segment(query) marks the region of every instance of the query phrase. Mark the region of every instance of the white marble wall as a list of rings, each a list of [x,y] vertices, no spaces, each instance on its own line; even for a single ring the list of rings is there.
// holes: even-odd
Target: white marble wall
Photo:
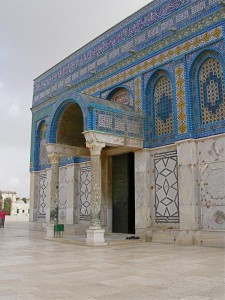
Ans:
[[[50,217],[50,210],[51,194],[51,181],[52,175],[51,168],[46,170],[47,172],[47,179],[46,196],[46,223],[50,223],[51,222]]]
[[[135,153],[135,171],[136,193],[135,197],[136,209],[136,228],[165,228],[185,230],[197,230],[201,229],[208,230],[225,230],[225,135],[220,135],[212,137],[196,140],[186,140],[178,142],[174,145],[148,150],[142,150]],[[155,190],[157,187],[155,184],[155,179],[154,158],[156,154],[165,153],[173,150],[177,150],[178,166],[179,206],[179,217],[180,221],[178,224],[172,223],[157,223],[155,217]]]
[[[198,146],[199,162],[200,184],[200,190],[201,194],[200,198],[201,202],[201,213],[202,223],[203,229],[221,229],[225,230],[225,135],[219,135],[214,137],[200,140]]]
[[[74,164],[72,164],[67,166],[67,200],[66,219],[66,223],[69,224],[77,224],[78,222],[78,200],[79,194],[78,189],[79,185],[78,174],[78,165]]]
[[[30,222],[34,222],[37,221],[37,212],[38,194],[38,172],[31,172],[30,175],[30,203],[29,216],[29,220]]]
[[[151,194],[152,188],[150,180],[150,150],[141,150],[136,152],[135,153],[135,227],[136,233],[140,236],[142,236],[144,229],[151,226],[152,224],[153,204],[152,199],[153,199]]]
[[[199,228],[200,224],[200,202],[199,197],[198,170],[198,165],[197,140],[186,140],[177,143],[178,163],[178,180],[179,184],[180,220],[180,229],[185,230],[194,230]]]
[[[144,149],[135,152],[135,220],[136,234],[141,236],[149,228],[191,230],[225,230],[225,134],[197,140],[187,140],[181,141],[173,145],[152,149]],[[168,152],[177,150],[178,172],[179,212],[179,223],[162,223],[156,222],[155,213],[155,197],[156,193],[155,166],[155,155]],[[88,218],[85,220],[81,218],[82,193],[81,178],[81,170],[85,169],[90,171],[90,162],[87,163],[73,164],[60,168],[59,182],[60,222],[67,224],[73,224],[82,228],[89,225]],[[102,158],[102,197],[101,222],[108,232],[112,232],[112,213],[111,168],[111,157],[106,156]],[[31,172],[31,179],[30,222],[37,222],[38,204],[38,172]],[[46,189],[46,223],[50,222],[50,192],[51,170],[47,170]],[[90,190],[91,181],[85,187]],[[60,215],[63,210],[63,216]]]

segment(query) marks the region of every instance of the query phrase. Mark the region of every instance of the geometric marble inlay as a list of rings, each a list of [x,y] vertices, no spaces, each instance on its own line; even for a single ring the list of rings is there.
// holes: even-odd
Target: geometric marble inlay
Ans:
[[[40,172],[38,178],[38,219],[42,219],[46,217],[46,197],[47,177],[47,173],[45,172]]]
[[[177,166],[177,151],[171,151],[166,153],[157,154],[154,156],[155,178],[155,218],[157,223],[179,223],[179,204],[178,189]]]
[[[91,190],[91,167],[89,166],[85,167],[81,167],[80,172],[80,220],[90,220],[90,210]]]
[[[67,199],[67,186],[68,182],[67,177],[67,168],[65,167],[61,168],[60,167],[59,178],[59,205],[58,207],[59,211],[58,212],[59,216],[59,220],[60,222],[64,222],[66,221],[66,217]]]

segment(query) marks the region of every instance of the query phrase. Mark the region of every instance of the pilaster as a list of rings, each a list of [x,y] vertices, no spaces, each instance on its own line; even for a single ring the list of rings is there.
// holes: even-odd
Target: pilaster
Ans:
[[[38,172],[31,172],[30,175],[30,196],[29,219],[30,222],[34,222],[37,221],[37,216],[38,198]]]
[[[199,228],[200,219],[199,221],[200,214],[199,197],[198,172],[197,146],[197,142],[194,140],[187,140],[177,143],[178,163],[178,173],[179,195],[180,219],[180,230],[194,230]]]
[[[142,236],[142,231],[144,235],[144,233],[146,228],[151,225],[151,214],[150,191],[150,152],[145,150],[135,151],[135,231],[138,236]]]

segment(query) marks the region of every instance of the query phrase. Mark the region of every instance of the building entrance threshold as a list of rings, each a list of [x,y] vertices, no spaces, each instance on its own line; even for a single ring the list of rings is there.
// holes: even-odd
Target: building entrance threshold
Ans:
[[[108,245],[113,245],[128,244],[144,242],[144,240],[139,238],[136,236],[131,234],[115,233],[111,233],[109,234],[105,234],[105,244]],[[45,239],[47,240],[64,243],[71,244],[87,246],[86,241],[86,234],[82,235],[68,235],[66,234],[62,236],[64,237],[55,238],[51,238],[47,237]]]

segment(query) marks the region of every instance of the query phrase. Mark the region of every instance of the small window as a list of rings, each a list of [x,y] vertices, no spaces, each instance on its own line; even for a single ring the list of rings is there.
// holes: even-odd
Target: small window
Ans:
[[[25,210],[22,210],[22,213],[25,213]]]
[[[17,209],[17,214],[19,214],[19,209]]]

